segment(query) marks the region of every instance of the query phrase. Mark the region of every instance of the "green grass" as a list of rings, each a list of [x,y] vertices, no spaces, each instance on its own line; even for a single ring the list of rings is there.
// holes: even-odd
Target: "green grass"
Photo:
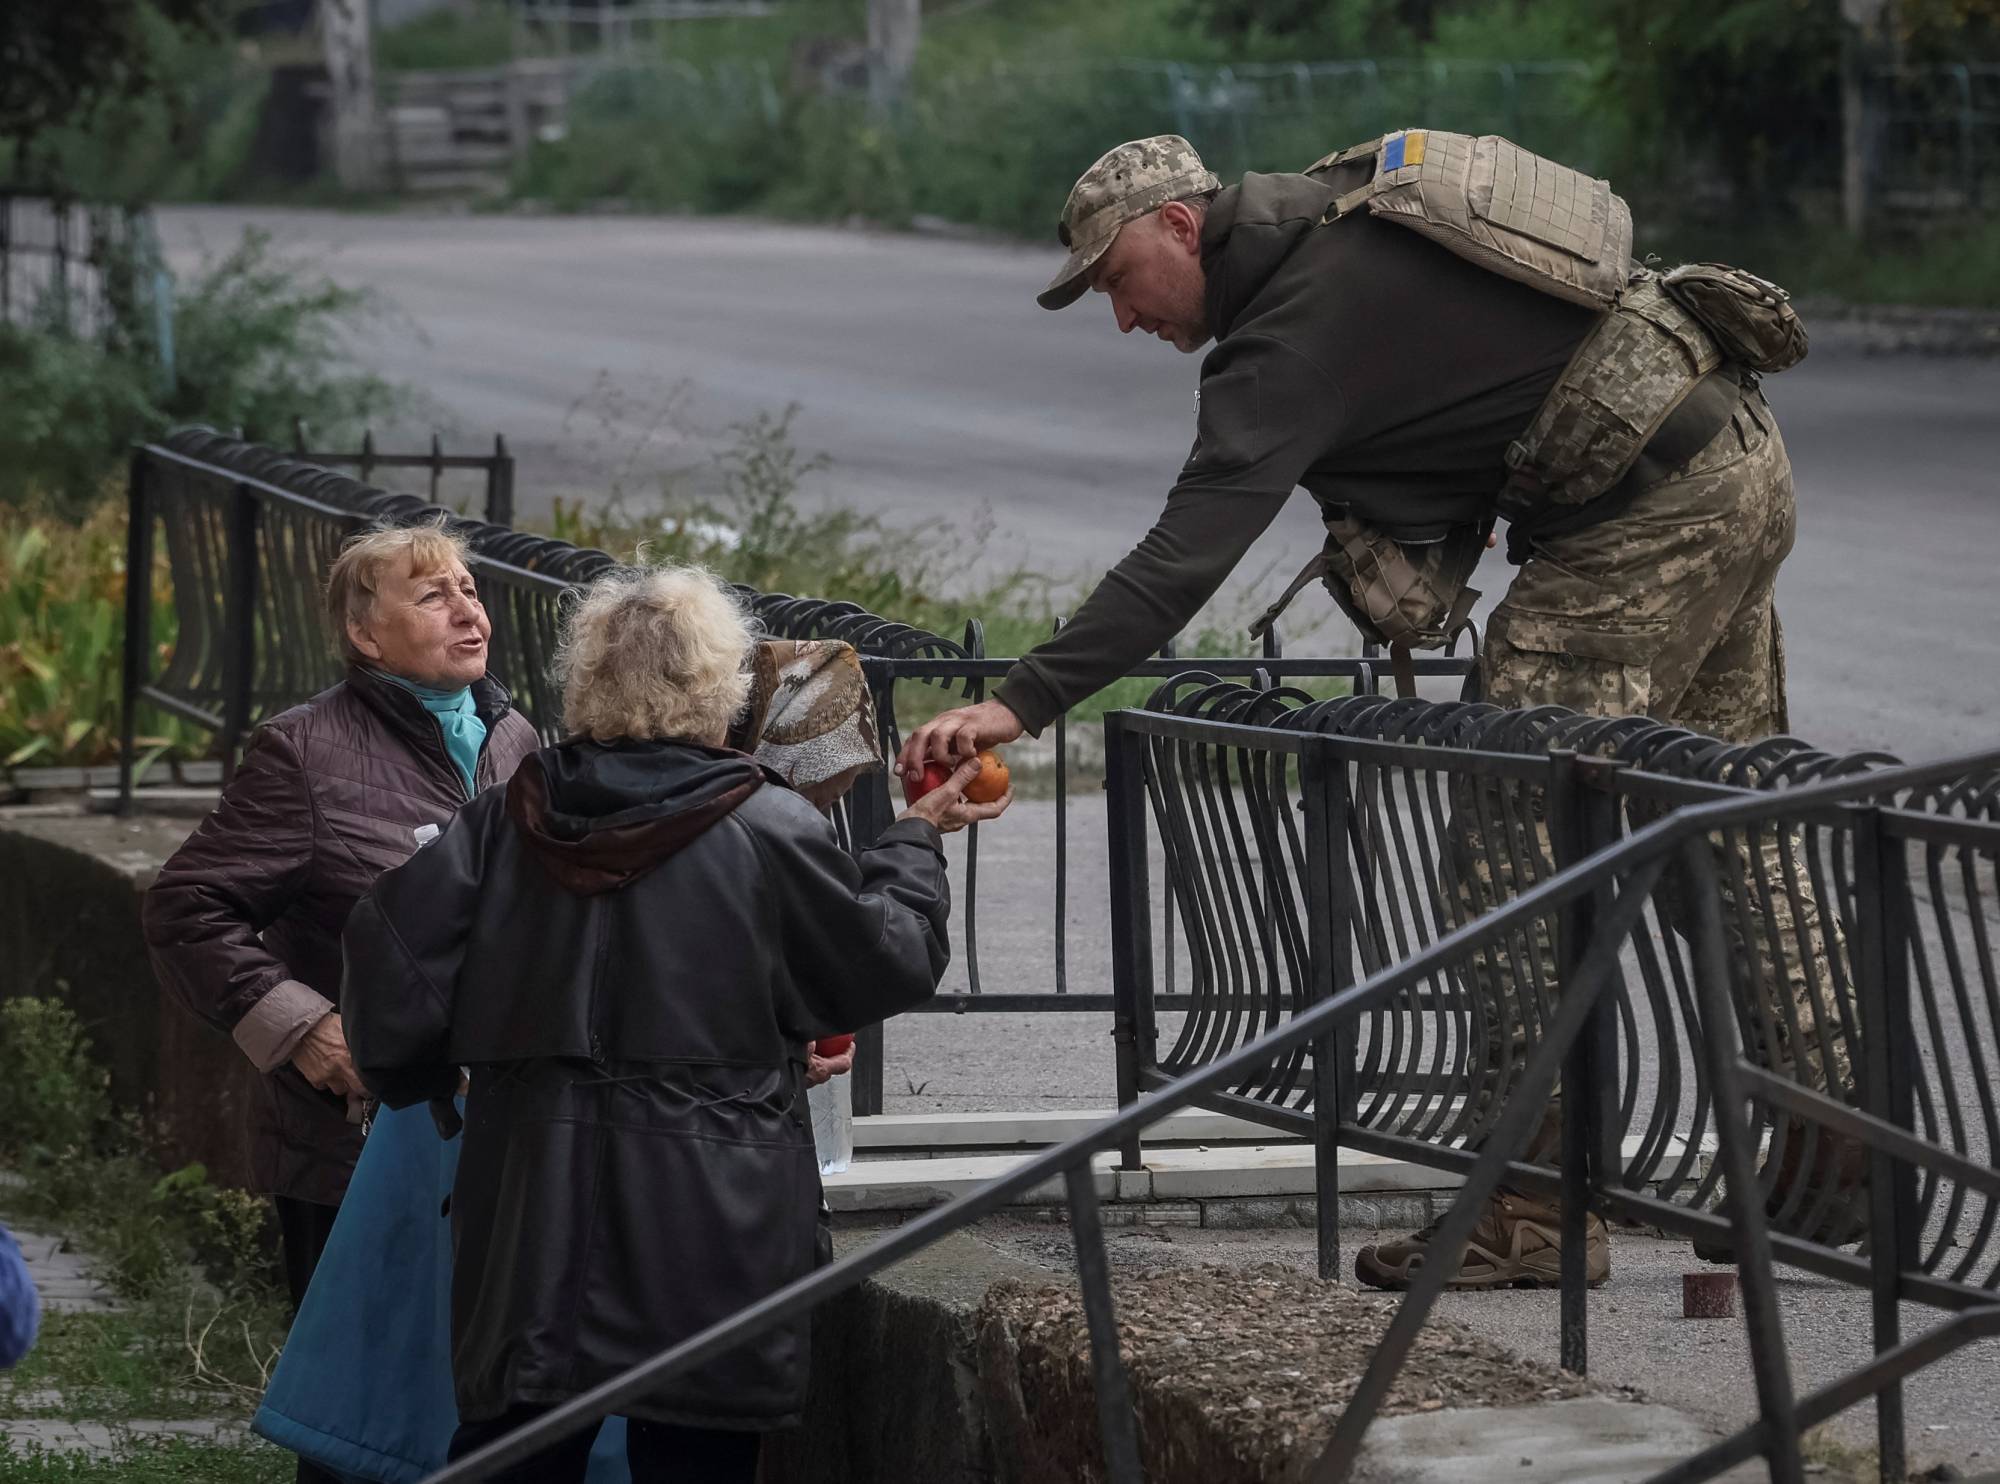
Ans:
[[[295,1476],[296,1460],[292,1454],[255,1439],[239,1445],[135,1437],[123,1443],[109,1457],[41,1450],[0,1439],[0,1477],[8,1484],[285,1484]]]
[[[224,1296],[208,1285],[189,1283],[176,1291],[152,1293],[121,1310],[47,1313],[35,1346],[17,1368],[0,1379],[0,1414],[111,1422],[129,1419],[249,1418],[283,1334],[284,1313],[277,1305]]]
[[[377,65],[386,71],[489,68],[504,65],[515,57],[517,36],[508,5],[484,0],[468,9],[444,8],[376,34],[374,52]]]

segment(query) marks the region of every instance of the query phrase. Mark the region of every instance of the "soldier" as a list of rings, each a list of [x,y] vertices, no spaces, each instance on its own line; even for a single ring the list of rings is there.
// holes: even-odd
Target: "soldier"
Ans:
[[[1462,624],[1473,595],[1464,583],[1502,516],[1517,577],[1491,617],[1479,663],[1485,698],[1504,707],[1555,703],[1598,715],[1646,714],[1725,739],[1751,740],[1785,729],[1783,658],[1772,583],[1794,537],[1793,482],[1783,442],[1756,378],[1803,355],[1803,336],[1781,294],[1747,275],[1655,274],[1631,262],[1629,212],[1607,186],[1500,141],[1410,129],[1328,157],[1303,174],[1250,174],[1226,189],[1183,138],[1161,135],[1113,148],[1075,182],[1058,229],[1069,256],[1037,301],[1055,311],[1094,291],[1109,298],[1120,332],[1144,331],[1189,354],[1203,349],[1195,446],[1151,531],[1109,573],[1060,633],[1019,660],[989,700],[947,712],[914,732],[898,759],[904,772],[1040,730],[1183,630],[1300,485],[1318,501],[1330,541],[1292,589],[1318,575],[1365,631],[1406,649],[1436,644]],[[1503,1191],[1483,1218],[1454,1281],[1464,1287],[1555,1283],[1559,1269],[1559,1210],[1551,1203]],[[1429,1231],[1362,1249],[1357,1275],[1375,1286],[1402,1287],[1425,1254]],[[1607,1233],[1592,1215],[1586,1266],[1593,1282],[1609,1275]]]

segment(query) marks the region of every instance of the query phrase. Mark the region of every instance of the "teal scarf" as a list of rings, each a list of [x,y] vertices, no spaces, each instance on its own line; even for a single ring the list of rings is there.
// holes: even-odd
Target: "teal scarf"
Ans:
[[[461,776],[468,799],[474,795],[477,762],[487,734],[485,723],[480,718],[469,686],[450,691],[428,687],[380,670],[371,670],[374,674],[412,693],[437,722],[448,757]]]

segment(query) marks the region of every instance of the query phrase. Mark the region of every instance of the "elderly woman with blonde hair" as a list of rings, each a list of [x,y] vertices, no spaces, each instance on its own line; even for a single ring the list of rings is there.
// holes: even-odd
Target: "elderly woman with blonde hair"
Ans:
[[[594,583],[568,618],[560,659],[568,740],[528,757],[505,792],[471,804],[434,845],[382,879],[349,920],[342,1008],[360,1075],[392,1107],[448,1095],[470,1067],[462,1152],[451,1208],[457,1245],[451,1309],[459,1457],[809,1272],[816,1262],[820,1188],[805,1093],[807,1044],[908,1009],[933,993],[948,960],[944,833],[1003,810],[962,801],[974,764],[908,810],[857,858],[844,853],[827,818],[749,756],[721,745],[748,696],[753,626],[728,589],[699,569],[615,573]],[[628,1454],[635,1480],[751,1481],[761,1432],[793,1423],[803,1410],[808,1346],[803,1323],[771,1332],[628,1406]],[[537,1481],[581,1478],[591,1439],[587,1430],[493,1477]]]

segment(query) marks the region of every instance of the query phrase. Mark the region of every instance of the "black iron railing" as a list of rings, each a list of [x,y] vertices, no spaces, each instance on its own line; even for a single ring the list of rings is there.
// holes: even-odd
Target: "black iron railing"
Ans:
[[[607,554],[488,523],[465,519],[410,495],[389,493],[270,449],[193,428],[135,452],[130,471],[127,572],[150,573],[158,540],[166,543],[177,622],[176,646],[159,673],[145,645],[128,641],[125,652],[121,808],[131,808],[132,738],[140,705],[154,706],[213,731],[227,767],[256,721],[333,685],[343,670],[320,596],[326,574],[344,539],[375,522],[404,523],[446,515],[468,542],[490,621],[494,670],[513,684],[517,705],[549,737],[560,716],[549,667],[564,594],[615,564]],[[127,635],[149,634],[152,587],[146,580],[127,583]]]
[[[337,646],[316,596],[342,540],[367,523],[422,520],[450,512],[413,495],[388,493],[365,482],[377,470],[423,473],[435,498],[444,474],[459,467],[485,470],[489,514],[512,511],[514,472],[502,444],[491,457],[453,459],[438,452],[384,455],[367,439],[355,454],[292,454],[193,428],[137,452],[131,474],[130,571],[148,571],[155,540],[163,540],[169,556],[180,638],[162,674],[142,647],[129,646],[124,660],[127,744],[139,704],[155,706],[216,732],[220,755],[231,761],[256,720],[305,699],[340,678]],[[453,517],[470,546],[490,619],[494,672],[512,686],[520,709],[548,738],[556,735],[560,706],[549,676],[562,594],[614,564],[608,555],[485,521]],[[864,659],[885,754],[893,755],[903,739],[897,684],[908,680],[977,700],[1014,662],[986,655],[983,627],[975,620],[958,641],[839,601],[736,589],[773,637],[847,641]],[[969,993],[940,998],[937,1011],[1069,1011],[1109,1016],[1109,992],[1072,992],[1068,974],[1071,809],[1066,754],[1069,719],[1056,720],[1054,880],[1048,931],[1055,952],[1049,988],[985,993],[981,970],[978,830],[967,832],[963,889],[955,892]],[[1285,655],[1275,629],[1257,655],[1201,663],[1265,687],[1298,680],[1334,680],[1366,695],[1379,687],[1385,662],[1378,656],[1303,658]],[[866,774],[836,812],[836,823],[849,845],[869,843],[900,811],[894,777]],[[856,1112],[882,1111],[883,1032],[861,1029],[853,1087]],[[1470,653],[1417,659],[1417,674],[1462,683],[1476,662]],[[150,588],[128,586],[128,633],[145,633]],[[1132,673],[1163,680],[1185,669],[1169,650]],[[1089,899],[1100,899],[1106,886],[1099,880],[1080,884]],[[356,468],[360,479],[324,466],[328,462]],[[122,806],[130,808],[129,762]]]
[[[0,190],[0,322],[34,323],[78,335],[93,335],[112,326],[134,327],[140,301],[165,288],[154,280],[160,260],[151,219],[145,208],[76,200],[34,193]]]
[[[445,480],[455,472],[471,472],[481,476],[483,520],[490,525],[511,526],[515,523],[515,462],[502,435],[495,435],[491,454],[445,454],[440,435],[433,431],[427,450],[415,453],[382,452],[377,446],[372,429],[364,431],[359,447],[352,451],[311,451],[309,430],[302,419],[294,419],[292,459],[326,469],[354,469],[361,484],[371,483],[377,471],[409,471],[427,476],[427,498],[432,505],[442,504]]]
[[[1921,1056],[1904,970],[1913,946],[1909,862],[1891,838],[1989,862],[2000,841],[1992,807],[2000,753],[1768,790],[1740,790],[1664,812],[1419,944],[1401,961],[1340,985],[1340,918],[1355,769],[1413,766],[1400,744],[1141,712],[1114,714],[1107,726],[1121,1061],[1143,1069],[1154,1035],[1146,1010],[1153,951],[1147,865],[1162,835],[1182,830],[1155,790],[1162,759],[1183,748],[1206,752],[1269,782],[1284,774],[1301,818],[1296,831],[1264,834],[1302,868],[1296,947],[1301,970],[1288,1016],[1178,1076],[1162,1076],[1114,1117],[668,1350],[433,1476],[437,1484],[469,1484],[644,1396],[651,1387],[784,1322],[1053,1179],[1064,1181],[1089,1326],[1108,1478],[1137,1484],[1148,1456],[1120,1359],[1092,1156],[1137,1149],[1146,1128],[1190,1105],[1258,1115],[1267,1106],[1244,1092],[1309,1061],[1320,1084],[1307,1125],[1320,1147],[1321,1210],[1335,1204],[1337,1148],[1367,1138],[1350,1109],[1353,1056],[1368,1028],[1445,986],[1491,972],[1498,956],[1551,951],[1557,968],[1512,1074],[1496,1085],[1476,1145],[1395,1135],[1393,1151],[1465,1176],[1434,1243],[1458,1251],[1501,1183],[1564,1198],[1563,1360],[1575,1370],[1588,1362],[1582,1220],[1588,1207],[1641,1215],[1675,1233],[1730,1243],[1740,1266],[1759,1418],[1740,1432],[1658,1477],[1655,1484],[1711,1478],[1746,1457],[1763,1455],[1775,1480],[1801,1484],[1800,1431],[1861,1399],[1877,1397],[1885,1472],[1901,1469],[1900,1380],[1976,1338],[2000,1335],[2000,1302],[1983,1233],[2000,1190],[2000,1174],[1922,1120],[1912,1090]],[[1852,842],[1841,910],[1854,920],[1862,1049],[1851,1088],[1820,1090],[1809,1076],[1777,1074],[1756,1037],[1724,912],[1742,893],[1731,877],[1732,840],[1795,837],[1810,830]],[[1630,948],[1665,895],[1689,945],[1684,1052],[1704,1087],[1717,1164],[1680,1199],[1641,1193],[1616,1139],[1624,1103],[1603,1069],[1608,1033],[1629,997]],[[1776,1158],[1757,1159],[1773,1116],[1816,1138],[1849,1140],[1869,1161],[1867,1255],[1855,1255],[1767,1210]],[[1794,1392],[1773,1285],[1774,1260],[1869,1286],[1875,1294],[1875,1360],[1803,1398]],[[1310,1477],[1327,1484],[1347,1478],[1367,1430],[1451,1270],[1423,1264]],[[1964,1229],[1940,1232],[1919,1183],[1956,1212],[1980,1204],[1981,1281],[1936,1278],[1931,1254],[1964,1240]],[[1629,771],[1570,755],[1539,764],[1547,779],[1577,768],[1608,802]],[[1895,1303],[1914,1300],[1959,1312],[1917,1341],[1901,1341]],[[1531,776],[1506,754],[1454,753],[1459,775],[1505,782]],[[1536,1146],[1546,1107],[1562,1091],[1561,1139],[1552,1153]],[[1601,806],[1593,822],[1550,813],[1560,837],[1573,841],[1607,825]]]

